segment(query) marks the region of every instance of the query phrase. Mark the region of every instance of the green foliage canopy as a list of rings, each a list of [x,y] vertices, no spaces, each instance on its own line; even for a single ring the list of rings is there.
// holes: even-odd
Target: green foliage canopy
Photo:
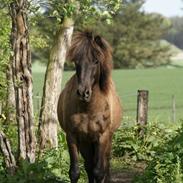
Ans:
[[[75,25],[75,30],[89,28],[93,29],[105,37],[112,45],[114,52],[113,51],[114,59],[114,68],[131,68],[154,67],[168,64],[170,55],[169,47],[163,44],[161,40],[164,34],[168,31],[170,24],[169,20],[158,14],[148,14],[143,11],[142,8],[144,1],[140,0],[124,0],[122,5],[121,0],[111,1],[102,0],[98,1],[91,0],[73,1],[61,1],[55,0],[53,1],[47,1],[46,7],[44,13],[39,18],[37,27],[35,27],[37,33],[46,38],[47,44],[47,48],[33,53],[36,59],[44,58],[48,58],[49,50],[48,52],[49,45],[53,45],[53,38],[62,21],[64,16],[74,17]],[[36,56],[35,53],[39,53]]]
[[[79,18],[82,21],[88,21],[93,18],[96,19],[103,17],[108,21],[112,18],[111,15],[115,14],[118,10],[119,9],[122,2],[122,0],[60,0],[47,0],[49,1],[44,1],[43,6],[44,7],[46,7],[46,11],[48,11],[50,15],[51,16],[56,18],[59,23],[63,21],[64,17],[71,17],[75,20]]]
[[[78,29],[78,27],[92,27],[96,22],[96,20],[101,19],[108,23],[111,23],[113,16],[119,9],[122,3],[122,0],[92,0],[50,0],[38,1],[36,0],[33,4],[37,7],[33,9],[39,8],[35,15],[31,16],[31,22],[34,22],[34,26],[32,26],[31,31],[31,37],[44,38],[39,41],[44,44],[41,46],[37,47],[36,44],[33,44],[32,49],[33,47],[33,60],[40,60],[46,63],[49,56],[49,51],[53,43],[54,38],[62,23],[65,17],[70,17],[74,19],[75,25],[75,29]],[[37,43],[36,39],[31,39],[33,43]]]

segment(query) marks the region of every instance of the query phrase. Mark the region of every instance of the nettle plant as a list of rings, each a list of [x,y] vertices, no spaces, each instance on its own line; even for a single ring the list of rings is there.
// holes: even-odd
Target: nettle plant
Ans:
[[[183,125],[180,129],[176,130],[176,132],[174,136],[168,141],[158,148],[156,154],[153,158],[149,163],[143,175],[142,176],[137,178],[134,182],[139,183],[149,182],[150,183],[183,183]]]
[[[176,133],[174,129],[170,129],[166,128],[163,124],[159,125],[160,124],[152,123],[154,124],[150,124],[145,128],[145,132],[143,137],[139,136],[138,131],[139,127],[138,126],[128,127],[123,128],[123,127],[119,128],[119,129],[115,134],[113,140],[113,156],[116,157],[122,157],[126,162],[147,161],[147,162],[151,160],[156,156],[158,148],[165,145]]]

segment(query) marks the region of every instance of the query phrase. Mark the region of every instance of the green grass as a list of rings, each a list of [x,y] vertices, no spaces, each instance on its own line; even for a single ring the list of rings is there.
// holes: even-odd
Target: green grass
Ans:
[[[136,112],[137,90],[142,89],[149,90],[149,116],[150,120],[162,120],[171,121],[171,103],[172,95],[175,95],[176,100],[177,114],[177,119],[183,118],[183,113],[180,112],[183,110],[183,100],[182,96],[183,88],[183,69],[148,69],[146,70],[118,70],[113,72],[113,77],[115,81],[117,89],[123,104],[125,112],[126,110],[125,116],[134,117]]]
[[[176,103],[176,116],[177,122],[179,119],[183,119],[183,68],[170,69],[163,68],[159,69],[134,70],[113,70],[113,78],[116,84],[117,91],[120,97],[124,110],[124,120],[131,121],[131,122],[135,121],[136,113],[137,90],[142,89],[149,90],[149,121],[156,121],[160,122],[162,121],[171,122],[171,118],[172,112],[171,113],[172,99],[172,95],[175,95]],[[36,64],[33,68],[34,91],[34,95],[38,93],[38,91],[41,96],[42,91],[44,76],[45,69],[37,65]],[[63,81],[63,86],[69,78],[74,72],[64,72]],[[34,99],[34,103],[37,107],[36,101]]]

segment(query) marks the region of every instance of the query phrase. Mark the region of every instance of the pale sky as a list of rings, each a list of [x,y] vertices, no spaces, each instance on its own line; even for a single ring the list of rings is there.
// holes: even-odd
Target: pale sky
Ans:
[[[173,16],[183,16],[183,0],[146,0],[146,3],[144,5],[144,10],[148,12],[157,12],[163,14],[163,15],[168,17]]]

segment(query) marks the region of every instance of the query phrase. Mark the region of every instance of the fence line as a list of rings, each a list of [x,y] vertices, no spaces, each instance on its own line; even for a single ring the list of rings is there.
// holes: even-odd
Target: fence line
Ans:
[[[175,122],[176,120],[176,110],[182,108],[183,108],[183,104],[175,104],[175,95],[171,95],[173,96],[169,96],[169,99],[164,99],[158,100],[159,99],[155,100],[159,103],[161,102],[162,104],[163,102],[166,103],[161,105],[161,106],[157,104],[158,105],[153,104],[149,103],[149,110],[159,110],[163,109],[165,110],[169,110],[170,115],[169,116],[169,120],[170,118],[172,122]],[[134,112],[137,110],[137,106],[135,98],[134,98],[128,102],[126,100],[126,103],[124,102],[126,97],[127,98],[128,98],[137,96],[138,95],[133,93],[135,92],[130,92],[128,93],[119,97],[122,98],[122,103],[124,111],[125,112],[135,111]],[[42,97],[41,97],[39,92],[34,95],[33,98],[34,103],[35,111],[39,112],[41,107],[41,101]],[[1,110],[1,105],[0,108]],[[168,96],[166,97],[168,98]],[[152,96],[152,93],[151,94]]]

